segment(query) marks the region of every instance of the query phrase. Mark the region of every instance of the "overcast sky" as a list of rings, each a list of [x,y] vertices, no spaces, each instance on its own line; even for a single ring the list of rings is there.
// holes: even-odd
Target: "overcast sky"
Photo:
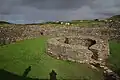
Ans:
[[[38,22],[47,21],[52,20],[50,21],[57,20],[65,20],[82,19],[88,19],[101,18],[105,18],[113,15],[120,14],[120,0],[0,0],[0,20],[5,20],[16,23],[25,23]]]

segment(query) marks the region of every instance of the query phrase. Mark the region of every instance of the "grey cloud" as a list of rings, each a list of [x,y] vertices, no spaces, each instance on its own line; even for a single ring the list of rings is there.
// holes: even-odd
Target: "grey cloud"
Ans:
[[[115,6],[119,8],[120,8],[120,0],[115,0]]]
[[[96,13],[96,14],[100,14],[108,16],[117,15],[115,14],[120,14],[120,1],[118,0],[95,0],[95,2],[94,0],[90,6]]]
[[[84,6],[79,9],[71,12],[73,13],[70,14],[70,18],[71,20],[74,19],[92,19],[99,18],[103,18],[108,17],[104,15],[104,16],[100,14],[96,14],[96,11],[95,11],[88,6]]]
[[[24,0],[23,2],[23,6],[24,5],[35,7],[39,9],[71,9],[69,10],[73,9],[77,9],[84,5],[89,4],[91,0],[33,0],[35,1],[31,0]]]
[[[11,14],[12,10],[14,7],[18,6],[21,1],[19,0],[0,0],[0,14],[6,15]]]
[[[116,14],[120,14],[120,0],[0,0],[0,20],[8,20],[12,22],[19,23],[27,23],[36,22],[54,20],[65,20],[82,19],[88,19],[101,18],[105,18]]]

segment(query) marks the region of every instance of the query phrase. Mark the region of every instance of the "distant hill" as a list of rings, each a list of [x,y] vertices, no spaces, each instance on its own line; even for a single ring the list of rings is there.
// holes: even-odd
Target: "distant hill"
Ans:
[[[109,18],[110,19],[115,20],[119,20],[120,22],[120,15],[116,15]]]
[[[0,21],[0,24],[13,24],[6,21]]]

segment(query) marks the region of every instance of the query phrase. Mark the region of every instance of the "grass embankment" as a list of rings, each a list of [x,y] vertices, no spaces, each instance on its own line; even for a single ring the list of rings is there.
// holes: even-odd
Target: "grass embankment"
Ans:
[[[110,41],[110,53],[111,53],[108,60],[111,65],[110,66],[113,70],[118,71],[116,70],[120,70],[120,43],[119,43],[115,41]],[[119,73],[120,73],[120,72],[119,71]]]
[[[67,78],[71,79],[76,78],[80,78],[80,76],[88,76],[92,78],[92,80],[101,80],[102,74],[101,72],[96,72],[98,71],[93,70],[86,64],[81,64],[75,63],[59,60],[57,60],[51,57],[46,54],[45,55],[45,50],[46,42],[47,38],[43,37],[35,39],[34,39],[22,41],[18,42],[15,44],[6,45],[6,46],[0,48],[0,69],[4,69],[11,72],[16,74],[18,75],[22,75],[25,69],[29,67],[30,65],[32,66],[31,70],[28,75],[28,77],[30,77],[35,78],[33,77],[42,78],[49,78],[49,74],[53,68],[57,73],[58,74],[57,77],[59,79],[67,79]]]

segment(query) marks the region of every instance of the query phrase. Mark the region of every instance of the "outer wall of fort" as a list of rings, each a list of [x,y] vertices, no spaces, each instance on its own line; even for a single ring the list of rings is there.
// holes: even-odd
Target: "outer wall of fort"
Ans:
[[[49,37],[49,38],[47,41],[47,48],[46,50],[48,54],[58,59],[69,60],[78,62],[83,63],[83,62],[87,62],[96,61],[92,57],[94,53],[94,57],[97,53],[97,61],[103,61],[108,58],[109,52],[109,47],[108,40],[113,38],[117,38],[119,35],[113,34],[114,31],[115,33],[115,28],[114,30],[109,28],[110,29],[103,27],[100,28],[100,26],[95,28],[90,28],[72,27],[56,27],[43,26],[37,25],[9,25],[5,27],[0,27],[0,44],[3,45],[4,45],[16,42],[17,41],[29,39],[36,38],[45,35]],[[68,38],[69,42],[67,45],[65,42],[65,38]],[[96,42],[94,45],[90,45],[93,44],[90,42],[94,40]]]

